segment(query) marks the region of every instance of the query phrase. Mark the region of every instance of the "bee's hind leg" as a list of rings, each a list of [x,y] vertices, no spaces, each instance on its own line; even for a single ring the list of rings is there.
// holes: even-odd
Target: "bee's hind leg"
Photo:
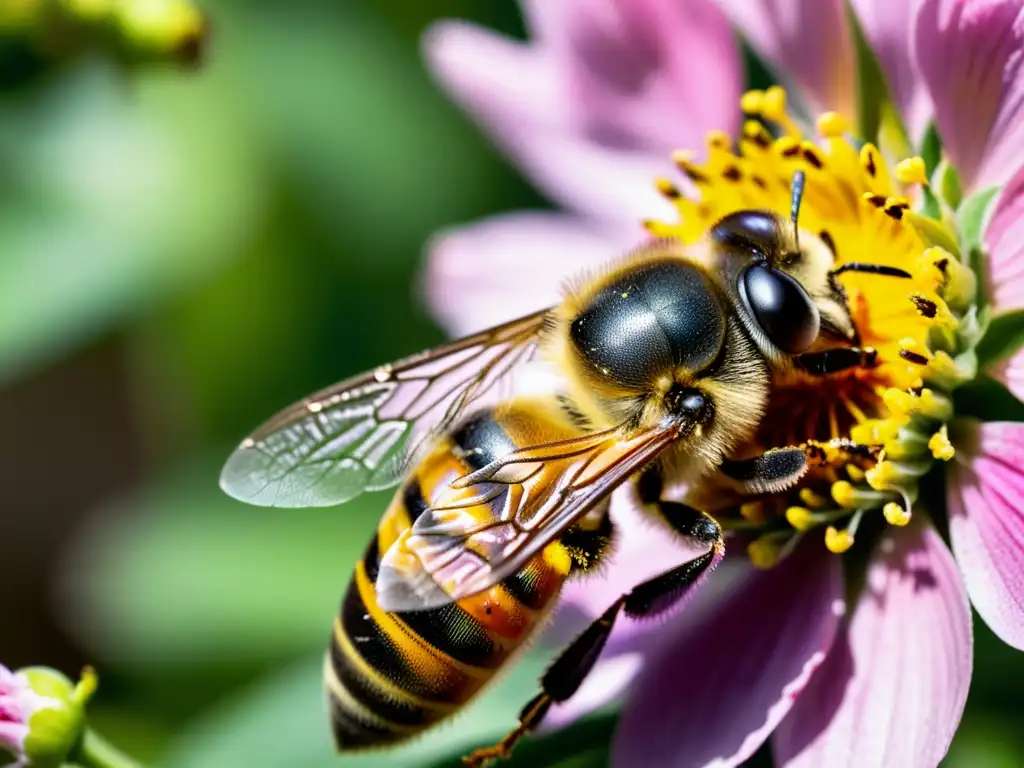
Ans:
[[[645,503],[656,504],[665,520],[677,533],[705,547],[707,551],[693,559],[640,583],[618,598],[559,655],[541,678],[541,692],[524,707],[519,716],[520,724],[495,746],[479,749],[463,759],[465,764],[478,767],[486,765],[492,760],[507,757],[516,742],[539,725],[552,704],[565,702],[575,694],[594,667],[619,615],[624,613],[633,618],[651,617],[664,611],[675,604],[691,590],[720,558],[724,550],[722,529],[710,516],[687,505],[660,500],[663,483],[659,472],[652,478],[639,480],[641,498]],[[656,492],[653,500],[644,495]]]

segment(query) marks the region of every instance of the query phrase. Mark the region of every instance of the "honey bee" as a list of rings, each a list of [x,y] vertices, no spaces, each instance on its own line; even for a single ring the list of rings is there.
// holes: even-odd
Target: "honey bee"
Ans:
[[[245,439],[228,460],[220,481],[224,491],[243,501],[264,506],[300,507],[336,505],[366,491],[402,483],[355,571],[335,623],[324,670],[333,732],[340,751],[382,746],[411,738],[464,706],[541,626],[566,580],[589,571],[604,558],[614,534],[607,504],[611,492],[631,478],[646,509],[676,535],[697,543],[702,553],[612,599],[607,610],[563,651],[540,681],[540,693],[521,710],[519,725],[497,745],[474,752],[466,761],[476,766],[507,755],[517,740],[537,727],[552,704],[569,700],[590,671],[619,616],[650,617],[675,605],[712,568],[724,551],[724,533],[712,516],[683,503],[662,498],[666,477],[694,482],[714,473],[742,491],[765,493],[783,489],[799,480],[822,447],[806,443],[747,455],[777,375],[821,376],[876,363],[873,350],[862,349],[838,275],[847,270],[909,278],[898,269],[860,263],[837,265],[828,238],[797,228],[804,175],[794,175],[789,219],[770,211],[744,210],[725,215],[697,245],[655,240],[568,289],[561,304],[405,359],[321,391],[284,410]],[[559,391],[550,397],[516,398],[489,408],[473,408],[483,395],[538,353],[557,373]]]

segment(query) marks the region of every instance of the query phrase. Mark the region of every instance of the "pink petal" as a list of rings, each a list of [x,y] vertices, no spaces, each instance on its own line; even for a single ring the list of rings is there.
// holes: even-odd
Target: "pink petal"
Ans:
[[[605,653],[581,687],[570,700],[562,704],[553,706],[543,721],[542,730],[547,731],[560,729],[593,712],[617,699],[628,689],[643,665],[643,654],[637,651],[614,654]]]
[[[459,335],[491,326],[557,303],[566,280],[589,270],[595,270],[625,253],[627,249],[646,237],[639,225],[603,230],[563,214],[538,212],[508,214],[438,234],[428,247],[428,258],[424,280],[428,304],[433,314],[454,334]]]
[[[868,570],[866,585],[847,627],[840,633],[828,657],[772,738],[777,763],[788,768],[904,766],[915,768],[937,765],[948,749],[964,709],[972,668],[971,610],[953,557],[937,533],[922,520],[905,529],[887,530]]]
[[[1010,391],[1019,399],[1024,401],[1024,349],[1004,361],[996,365],[989,371],[993,377],[1005,384]]]
[[[24,742],[28,735],[30,730],[28,726],[18,723],[0,722],[0,749],[10,752],[16,755],[20,754],[24,748]]]
[[[519,44],[460,23],[443,23],[429,31],[425,44],[427,57],[437,77],[546,193],[570,208],[602,219],[629,222],[651,216],[672,216],[668,205],[653,191],[652,178],[672,171],[667,153],[678,146],[699,146],[707,130],[736,128],[741,77],[738,56],[727,24],[707,0],[679,4],[661,0],[571,0],[530,9],[534,28],[543,30],[535,44]]]
[[[891,97],[896,105],[914,141],[921,139],[930,115],[927,93],[917,73],[911,50],[911,36],[913,16],[913,3],[890,0],[850,0],[865,35],[884,72]]]
[[[717,0],[719,5],[753,46],[776,70],[781,80],[796,85],[812,113],[834,110],[851,117],[855,114],[855,73],[854,50],[846,18],[843,0]]]
[[[1024,74],[1020,69],[1024,56],[1024,6],[1017,0],[922,0],[914,24],[915,59],[933,103],[935,118],[946,152],[960,173],[964,187],[968,190],[1003,184],[1021,168],[1024,156]]]
[[[990,628],[1007,643],[1024,650],[1024,424],[1005,422],[984,423],[966,422],[957,436],[957,460],[949,476],[950,533],[954,550],[973,604]]]
[[[988,250],[987,273],[985,277],[987,294],[999,311],[1024,307],[1024,168],[1022,168],[1002,191],[986,230],[984,239]]]
[[[747,566],[747,577],[735,592],[698,620],[687,611],[662,630],[670,641],[659,652],[649,655],[646,666],[634,684],[635,696],[627,701],[613,747],[614,765],[735,766],[753,754],[785,715],[830,648],[842,613],[843,584],[840,559],[827,554],[820,542],[808,542],[783,563],[764,573]]]

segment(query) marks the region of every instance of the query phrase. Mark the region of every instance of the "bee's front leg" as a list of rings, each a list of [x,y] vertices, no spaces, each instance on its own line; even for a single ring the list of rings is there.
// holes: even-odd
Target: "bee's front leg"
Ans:
[[[814,376],[823,376],[837,373],[855,368],[873,368],[877,363],[877,351],[869,347],[841,347],[822,351],[797,355],[792,358],[794,366],[805,373]]]

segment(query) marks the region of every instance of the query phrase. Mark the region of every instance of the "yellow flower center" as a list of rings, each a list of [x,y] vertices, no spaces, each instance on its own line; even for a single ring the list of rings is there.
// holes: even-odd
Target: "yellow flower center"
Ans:
[[[875,450],[869,452],[824,448],[821,463],[795,490],[746,502],[738,509],[737,526],[766,531],[748,550],[754,563],[767,566],[786,550],[785,541],[824,525],[826,545],[837,554],[850,548],[864,512],[878,510],[891,525],[906,525],[917,497],[917,482],[936,461],[954,456],[945,425],[953,415],[949,392],[974,374],[955,358],[970,346],[967,330],[976,319],[974,274],[961,261],[952,212],[929,190],[925,164],[920,157],[905,158],[891,167],[872,143],[857,145],[844,118],[832,112],[818,117],[815,136],[807,138],[787,112],[785,90],[775,87],[745,94],[740,103],[748,117],[738,141],[719,131],[708,135],[706,160],[698,164],[690,152],[676,152],[673,159],[687,181],[683,188],[664,178],[656,184],[679,212],[678,222],[644,222],[650,234],[695,243],[724,215],[742,209],[770,210],[788,218],[794,172],[802,171],[807,178],[798,226],[817,235],[833,250],[837,267],[848,262],[863,262],[899,268],[912,276],[904,280],[848,271],[839,275],[862,346],[877,350],[877,365],[823,377],[794,372],[775,377],[771,404],[758,438],[764,447],[846,438]],[[940,214],[924,215],[924,202],[930,201]]]

